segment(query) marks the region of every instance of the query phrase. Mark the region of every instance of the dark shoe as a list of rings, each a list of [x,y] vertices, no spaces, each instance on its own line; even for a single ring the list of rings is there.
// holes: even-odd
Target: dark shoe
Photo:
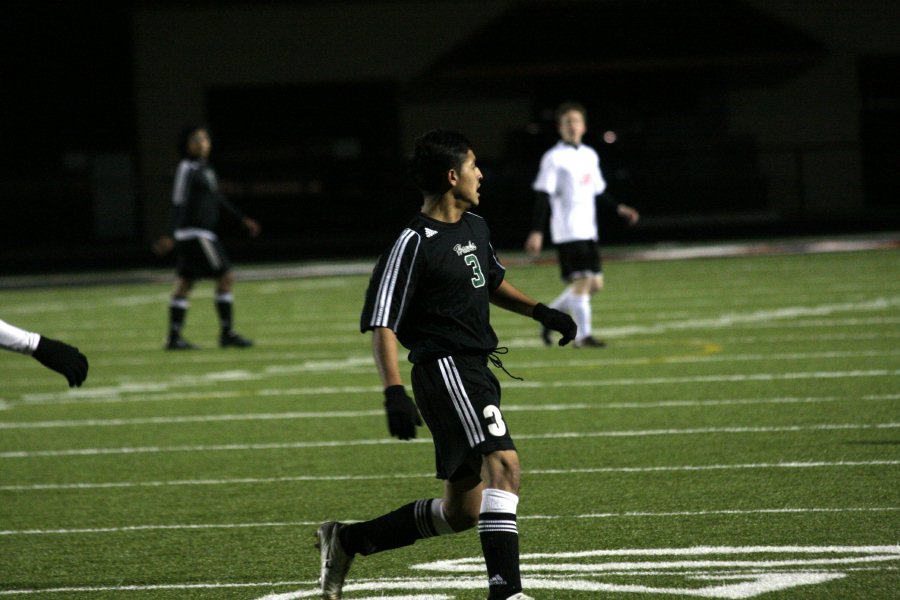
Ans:
[[[540,336],[545,346],[551,346],[552,344],[551,334],[551,330],[545,327],[541,327]]]
[[[321,524],[316,533],[317,542],[316,546],[320,551],[320,570],[319,583],[321,588],[323,600],[340,600],[345,579],[354,557],[346,553],[340,544],[339,535],[340,530],[346,526],[341,523],[332,521]]]
[[[179,337],[173,337],[168,340],[164,347],[167,350],[191,350],[198,349],[198,347],[192,344],[183,338]]]
[[[231,332],[220,336],[220,347],[224,348],[228,347],[245,348],[253,346],[253,341],[243,337],[234,332]]]
[[[605,342],[597,339],[592,336],[588,336],[580,340],[576,340],[573,345],[576,348],[601,348],[606,346]]]

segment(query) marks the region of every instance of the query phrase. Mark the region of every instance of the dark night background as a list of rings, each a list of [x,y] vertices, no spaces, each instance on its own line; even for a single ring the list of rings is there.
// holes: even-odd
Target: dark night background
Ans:
[[[481,213],[491,221],[497,248],[518,251],[527,233],[531,209],[529,187],[542,152],[556,140],[551,109],[562,100],[577,99],[590,109],[587,142],[597,148],[613,194],[642,211],[641,226],[626,232],[613,218],[602,224],[605,244],[897,230],[900,226],[900,209],[893,183],[900,166],[900,11],[893,2],[799,1],[792,10],[775,0],[715,1],[614,0],[589,2],[177,2],[131,0],[122,2],[13,2],[3,21],[3,79],[0,273],[167,265],[148,250],[166,222],[177,131],[188,121],[208,122],[214,135],[213,161],[229,197],[263,224],[264,235],[252,243],[225,228],[235,261],[284,261],[376,255],[419,204],[403,173],[403,157],[416,133],[433,126],[461,127],[474,142],[486,175]],[[615,143],[604,142],[606,132],[615,132]]]

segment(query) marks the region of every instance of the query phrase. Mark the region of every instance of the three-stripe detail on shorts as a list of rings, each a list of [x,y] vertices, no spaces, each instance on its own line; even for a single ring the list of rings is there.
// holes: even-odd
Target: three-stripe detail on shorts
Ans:
[[[444,357],[437,361],[445,384],[456,411],[465,431],[470,447],[474,447],[486,440],[481,424],[462,383],[461,378],[452,357]]]

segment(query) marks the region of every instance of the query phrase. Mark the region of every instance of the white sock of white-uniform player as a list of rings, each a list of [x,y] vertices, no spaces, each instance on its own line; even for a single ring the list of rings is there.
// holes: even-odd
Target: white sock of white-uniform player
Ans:
[[[590,294],[573,294],[569,302],[572,316],[578,328],[576,340],[581,340],[591,335],[592,310],[590,302],[591,298]]]
[[[571,286],[567,286],[560,295],[549,304],[549,307],[564,312],[571,313],[570,302],[573,294]]]

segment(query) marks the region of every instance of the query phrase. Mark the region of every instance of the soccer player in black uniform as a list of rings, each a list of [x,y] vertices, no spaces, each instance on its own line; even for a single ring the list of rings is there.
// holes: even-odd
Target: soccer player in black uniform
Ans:
[[[260,226],[256,221],[246,216],[219,191],[216,174],[208,162],[211,149],[211,141],[207,128],[200,126],[192,126],[184,129],[180,138],[179,148],[183,158],[177,168],[173,190],[173,202],[170,235],[161,237],[154,245],[154,250],[161,255],[168,253],[174,246],[176,254],[177,281],[169,306],[169,330],[165,348],[169,350],[184,350],[196,348],[181,335],[189,305],[189,294],[197,278],[216,278],[215,303],[221,327],[219,342],[221,347],[247,348],[253,343],[233,331],[233,298],[232,291],[234,280],[229,260],[215,231],[223,211],[244,226],[252,238],[259,234]]]
[[[431,431],[435,449],[437,477],[444,481],[443,498],[420,499],[372,520],[353,524],[325,521],[316,532],[321,555],[322,598],[329,600],[341,599],[345,576],[355,555],[365,555],[409,545],[419,539],[458,532],[478,526],[487,569],[490,600],[534,600],[522,593],[516,513],[520,472],[518,455],[500,407],[500,385],[487,365],[488,361],[502,367],[494,354],[498,340],[489,322],[489,303],[532,318],[562,335],[560,346],[576,336],[576,325],[568,315],[537,303],[504,279],[505,270],[494,254],[486,221],[468,210],[479,205],[479,188],[482,177],[469,142],[461,133],[437,129],[418,138],[410,164],[410,175],[425,198],[421,209],[377,263],[369,283],[361,318],[361,331],[373,331],[373,355],[383,384],[389,432],[403,440],[416,437],[416,426],[422,424],[416,405]],[[398,341],[409,350],[415,404],[405,391],[398,364]]]

